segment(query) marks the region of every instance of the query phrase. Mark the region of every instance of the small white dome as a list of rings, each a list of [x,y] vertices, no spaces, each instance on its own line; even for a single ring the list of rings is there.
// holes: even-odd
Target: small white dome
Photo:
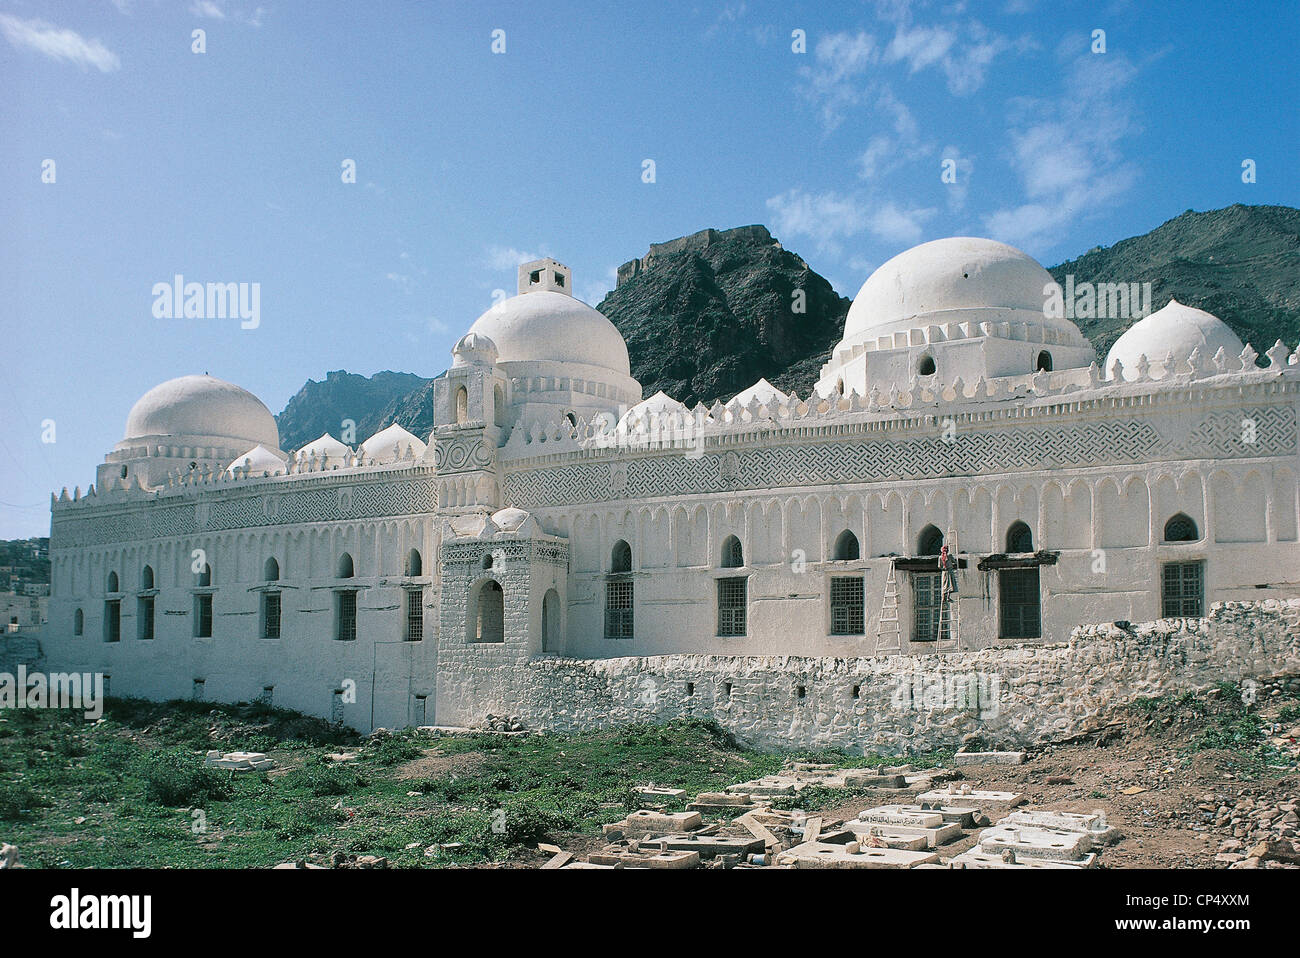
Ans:
[[[761,404],[769,406],[774,403],[785,403],[789,401],[789,396],[773,386],[763,377],[757,383],[737,394],[727,405],[738,403],[742,406],[748,406],[752,400],[756,399]]]
[[[684,404],[670,397],[664,391],[659,391],[652,396],[643,400],[630,408],[619,421],[618,428],[624,430],[630,428],[635,421],[652,419],[658,417],[671,414],[684,414],[689,412]]]
[[[951,237],[924,243],[896,255],[874,271],[861,287],[846,316],[843,345],[859,343],[902,330],[951,322],[1008,321],[1010,311],[1021,314],[1013,319],[1064,331],[1071,341],[1083,342],[1081,333],[1068,319],[1045,316],[1046,287],[1054,283],[1052,276],[1030,256],[1006,244],[985,238]]]
[[[233,476],[237,471],[242,475],[255,477],[266,475],[276,475],[286,472],[285,462],[275,453],[263,445],[259,444],[230,463],[226,471]]]
[[[1133,371],[1143,355],[1148,363],[1162,369],[1166,358],[1172,353],[1175,366],[1174,373],[1187,372],[1185,362],[1195,348],[1203,362],[1208,363],[1221,346],[1230,358],[1238,357],[1244,348],[1243,344],[1227,325],[1212,314],[1171,299],[1168,304],[1136,323],[1121,335],[1106,356],[1104,375],[1111,379],[1114,363],[1118,359],[1123,366],[1125,379],[1135,378]]]
[[[496,362],[499,356],[499,352],[495,343],[487,336],[472,330],[459,339],[453,348],[454,365],[459,366],[480,364],[485,365],[490,365]]]
[[[506,532],[516,532],[530,517],[530,513],[524,510],[513,507],[508,507],[491,514],[491,522],[500,530]]]
[[[398,424],[394,423],[366,440],[359,449],[367,459],[371,459],[380,464],[389,463],[405,459],[409,448],[414,459],[419,459],[425,454],[426,444],[413,434]]]
[[[471,327],[470,333],[485,336],[496,345],[499,362],[536,361],[582,364],[612,371],[626,377],[631,375],[626,342],[611,321],[599,311],[567,294],[548,290],[523,293],[505,300],[483,313]]]
[[[319,465],[329,466],[342,465],[344,461],[353,451],[349,447],[326,432],[322,436],[302,447],[296,452],[296,459],[305,462],[315,455]]]
[[[207,375],[189,375],[167,381],[150,390],[135,403],[127,417],[124,442],[150,437],[208,437],[235,440],[234,448],[262,445],[272,450],[279,447],[278,430],[273,415],[257,397],[238,386]]]

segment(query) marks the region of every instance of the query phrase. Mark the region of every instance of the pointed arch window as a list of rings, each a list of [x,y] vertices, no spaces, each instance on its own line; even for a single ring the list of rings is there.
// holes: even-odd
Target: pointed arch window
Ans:
[[[611,551],[610,573],[606,580],[605,601],[604,634],[606,639],[631,639],[634,635],[634,582],[632,576],[632,551],[626,540],[618,540]]]
[[[1006,537],[1006,553],[1029,553],[1034,552],[1032,532],[1029,526],[1024,521],[1016,521],[1008,529]]]
[[[1184,542],[1199,541],[1200,535],[1196,522],[1186,514],[1180,512],[1171,517],[1164,526],[1163,536],[1164,542]]]
[[[836,561],[853,561],[860,559],[860,547],[859,540],[851,530],[844,530],[837,538],[834,545],[833,555]]]

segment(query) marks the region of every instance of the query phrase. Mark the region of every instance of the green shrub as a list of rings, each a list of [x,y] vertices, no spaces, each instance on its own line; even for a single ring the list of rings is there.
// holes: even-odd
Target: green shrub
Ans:
[[[199,806],[210,800],[225,800],[231,793],[227,776],[215,769],[202,764],[202,760],[180,749],[166,749],[147,754],[141,762],[140,774],[145,784],[145,799],[152,803],[169,807],[182,807]]]
[[[42,795],[24,784],[18,783],[0,783],[0,820],[17,820],[33,810],[46,807],[50,804]]]
[[[358,770],[342,765],[336,765],[317,760],[308,763],[286,775],[282,781],[289,787],[303,789],[318,797],[347,795],[356,789],[365,787],[370,783]]]

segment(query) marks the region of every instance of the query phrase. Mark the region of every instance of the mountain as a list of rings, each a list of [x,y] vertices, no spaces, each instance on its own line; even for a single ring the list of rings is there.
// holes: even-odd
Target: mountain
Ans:
[[[784,249],[765,227],[757,225],[719,231],[710,229],[652,246],[646,255],[619,268],[617,287],[598,305],[627,340],[632,370],[648,397],[660,389],[688,405],[728,398],[764,377],[781,389],[806,396],[842,332],[850,300],[841,296],[797,255]],[[1239,205],[1220,210],[1184,213],[1148,233],[1093,250],[1048,270],[1060,284],[1071,274],[1076,282],[1152,282],[1152,309],[1159,309],[1172,297],[1215,314],[1261,353],[1279,339],[1292,348],[1300,339],[1300,210],[1287,207]],[[423,438],[432,430],[432,379],[386,371],[369,378],[336,370],[320,383],[309,381],[278,416],[282,449],[294,449],[328,430],[338,438],[343,418],[355,420],[357,443],[395,421]],[[1094,343],[1100,361],[1133,319],[1076,319],[1076,324]],[[803,290],[803,312],[795,312],[795,290]]]
[[[328,372],[322,382],[310,380],[291,398],[283,411],[276,417],[282,450],[292,451],[328,432],[336,438],[343,438],[344,420],[352,420],[355,425],[355,437],[348,443],[355,446],[392,422],[384,417],[400,406],[400,401],[432,381],[414,374],[386,371],[367,377],[340,370]],[[431,411],[425,434],[432,428]]]
[[[850,301],[840,295],[799,256],[784,249],[762,225],[719,231],[710,229],[664,243],[652,244],[646,256],[623,265],[618,272],[618,286],[597,306],[622,333],[628,345],[633,376],[642,383],[646,397],[660,390],[689,406],[727,399],[764,377],[781,390],[807,393],[841,334]]]
[[[1300,211],[1286,206],[1236,206],[1208,212],[1188,211],[1145,234],[1118,242],[1107,249],[1097,248],[1048,270],[1063,285],[1067,274],[1072,274],[1076,282],[1152,282],[1151,309],[1159,309],[1173,297],[1218,316],[1243,340],[1262,353],[1280,339],[1293,349],[1300,336]],[[1119,335],[1133,323],[1132,319],[1075,319],[1076,326],[1095,344],[1100,364]]]

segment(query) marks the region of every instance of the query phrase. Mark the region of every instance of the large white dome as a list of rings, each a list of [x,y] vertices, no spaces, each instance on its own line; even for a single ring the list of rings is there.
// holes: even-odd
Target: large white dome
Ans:
[[[1105,362],[1105,375],[1109,379],[1116,359],[1120,361],[1125,372],[1124,378],[1131,379],[1142,355],[1151,364],[1163,368],[1164,361],[1172,353],[1175,364],[1175,373],[1188,371],[1183,365],[1194,349],[1198,349],[1201,361],[1207,363],[1222,346],[1229,358],[1237,358],[1245,347],[1228,326],[1212,314],[1171,299],[1168,304],[1139,321],[1122,334],[1110,349]]]
[[[1028,320],[1066,331],[1071,341],[1082,336],[1069,320],[1044,316],[1045,288],[1055,280],[1035,259],[1009,245],[983,238],[951,237],[921,244],[893,257],[877,269],[861,287],[846,317],[844,344],[861,342],[906,329],[952,322]],[[1022,314],[1012,318],[1012,311]]]
[[[630,366],[626,343],[612,322],[600,312],[567,294],[547,289],[523,293],[503,301],[482,314],[468,332],[488,337],[496,345],[499,362],[536,361],[586,364],[630,377]]]
[[[279,448],[278,430],[273,415],[257,397],[238,386],[207,375],[189,375],[167,381],[150,390],[135,403],[127,417],[124,443],[150,437],[195,437],[231,439],[236,448],[249,448],[260,444],[271,450]]]

